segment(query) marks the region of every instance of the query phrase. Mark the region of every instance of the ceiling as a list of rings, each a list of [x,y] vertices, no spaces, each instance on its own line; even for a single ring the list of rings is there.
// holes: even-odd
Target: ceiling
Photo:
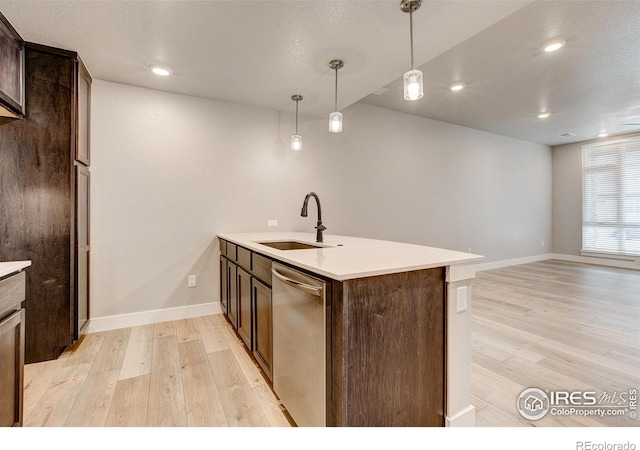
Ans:
[[[604,128],[612,134],[640,129],[640,11],[640,1],[426,1],[414,15],[415,60],[425,75],[425,97],[417,102],[402,101],[400,76],[409,68],[408,16],[399,10],[399,0],[207,1],[0,1],[0,9],[26,41],[79,51],[94,78],[171,92],[289,112],[293,111],[292,94],[302,94],[301,114],[323,116],[333,110],[334,73],[327,65],[332,58],[344,59],[344,68],[339,71],[339,109],[359,101],[547,145],[591,139]],[[546,40],[559,37],[567,41],[566,46],[554,54],[544,54],[540,48]],[[174,75],[162,79],[148,70],[153,63],[171,67]],[[467,88],[455,94],[447,89],[453,81],[465,81]],[[537,119],[537,113],[546,108],[553,114],[545,120]],[[382,95],[369,95],[383,86],[389,91]],[[572,132],[575,137],[559,137]]]

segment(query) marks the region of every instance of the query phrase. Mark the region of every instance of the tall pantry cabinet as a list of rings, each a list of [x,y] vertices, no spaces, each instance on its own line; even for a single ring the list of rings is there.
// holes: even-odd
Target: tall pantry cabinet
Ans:
[[[27,274],[25,309],[26,314],[25,363],[55,359],[85,331],[89,316],[89,268],[90,104],[91,78],[77,53],[34,44],[27,43],[25,59],[26,102],[24,119],[0,118],[0,261],[31,260],[33,264]]]

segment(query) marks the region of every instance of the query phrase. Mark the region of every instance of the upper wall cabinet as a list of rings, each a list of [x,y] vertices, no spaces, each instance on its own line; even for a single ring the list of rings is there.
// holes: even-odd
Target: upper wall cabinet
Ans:
[[[20,36],[3,15],[0,12],[0,116],[7,117],[21,118],[24,116],[25,94],[25,46],[24,42]]]

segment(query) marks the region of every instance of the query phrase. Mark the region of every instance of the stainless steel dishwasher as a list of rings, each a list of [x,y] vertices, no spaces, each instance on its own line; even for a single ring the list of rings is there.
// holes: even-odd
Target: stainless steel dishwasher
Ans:
[[[273,343],[273,388],[298,426],[326,426],[326,365],[325,308],[326,298],[325,285],[323,281],[282,265],[274,263],[272,268]]]

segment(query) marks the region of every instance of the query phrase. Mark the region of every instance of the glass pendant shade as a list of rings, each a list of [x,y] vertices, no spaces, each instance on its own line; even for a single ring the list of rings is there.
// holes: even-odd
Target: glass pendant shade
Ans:
[[[406,72],[403,77],[404,83],[404,99],[410,101],[414,101],[423,98],[423,75],[421,71],[417,69],[413,69]]]
[[[302,136],[298,134],[293,134],[291,140],[291,150],[296,151],[300,151],[302,148]]]
[[[335,111],[330,114],[329,119],[329,131],[333,133],[337,133],[342,132],[343,120],[343,114],[337,111]]]

